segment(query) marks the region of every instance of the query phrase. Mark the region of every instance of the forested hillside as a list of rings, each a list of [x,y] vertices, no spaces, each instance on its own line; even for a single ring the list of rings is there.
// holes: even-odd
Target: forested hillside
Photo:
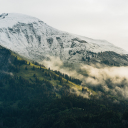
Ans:
[[[48,69],[43,65],[41,65],[36,62],[32,62],[23,58],[16,54],[11,51],[1,47],[0,49],[1,65],[0,70],[1,74],[0,81],[0,127],[5,128],[123,128],[127,127],[128,123],[128,114],[127,110],[128,100],[122,100],[117,103],[112,102],[114,97],[104,94],[102,98],[98,98],[98,93],[84,86],[83,88],[81,85],[81,81],[78,79],[72,78],[66,74],[61,73],[61,72]],[[79,91],[79,93],[76,92]]]

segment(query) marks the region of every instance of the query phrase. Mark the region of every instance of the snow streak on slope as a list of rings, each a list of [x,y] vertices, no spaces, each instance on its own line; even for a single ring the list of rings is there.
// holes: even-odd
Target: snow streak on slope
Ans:
[[[7,14],[3,13],[5,14],[0,15],[0,45],[1,45],[14,51],[25,57],[26,57],[32,60],[40,61],[47,58],[47,56],[57,56],[61,58],[61,60],[66,61],[70,61],[79,62],[83,56],[86,56],[87,51],[95,52],[96,53],[106,51],[113,51],[120,54],[125,54],[126,52],[120,48],[117,47],[106,41],[96,40],[90,39],[88,38],[75,35],[60,31],[47,25],[47,24],[40,20],[36,18],[20,14]]]

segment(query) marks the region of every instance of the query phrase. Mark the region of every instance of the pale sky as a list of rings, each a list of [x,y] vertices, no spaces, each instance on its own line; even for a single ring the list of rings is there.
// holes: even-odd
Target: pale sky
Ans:
[[[60,30],[61,30],[79,35],[85,36],[90,38],[97,39],[106,40],[128,51],[128,0],[0,0],[0,14],[3,13],[20,13],[36,17],[40,19],[49,25]]]

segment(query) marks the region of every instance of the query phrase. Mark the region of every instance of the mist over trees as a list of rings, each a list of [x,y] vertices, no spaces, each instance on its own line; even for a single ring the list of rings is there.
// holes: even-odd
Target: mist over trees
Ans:
[[[127,109],[128,101],[126,100],[120,100],[115,96],[105,92],[101,85],[89,87],[89,82],[86,86],[81,79],[79,79],[79,75],[74,74],[78,76],[77,78],[75,77],[57,70],[54,71],[50,68],[45,68],[45,66],[35,62],[29,62],[16,56],[10,55],[9,72],[4,75],[0,80],[0,127],[11,128],[18,128],[16,127],[25,128],[70,128],[83,128],[85,127],[90,128],[94,127],[97,128],[101,127],[102,128],[127,128],[128,112],[128,107]],[[112,81],[106,78],[106,83],[108,87],[114,89]],[[122,88],[126,86],[127,81],[124,80],[122,85],[117,85]],[[98,79],[93,73],[92,75],[92,79]],[[79,73],[83,74],[83,70],[79,70]],[[99,98],[99,91],[103,93]],[[81,87],[81,90],[78,90],[77,87]],[[88,98],[83,96],[88,95]],[[97,95],[92,93],[97,93]],[[9,74],[12,73],[12,75]]]

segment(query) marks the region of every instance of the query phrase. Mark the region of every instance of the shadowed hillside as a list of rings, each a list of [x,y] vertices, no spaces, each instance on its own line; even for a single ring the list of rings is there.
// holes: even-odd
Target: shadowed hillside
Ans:
[[[98,98],[97,93],[86,86],[81,86],[81,80],[77,79],[71,77],[58,71],[54,71],[49,68],[48,70],[44,65],[41,65],[36,62],[32,62],[23,58],[7,49],[1,47],[0,51],[1,63],[0,95],[0,127],[7,128],[19,128],[17,127],[24,128],[86,128],[84,127],[90,128],[94,127],[97,128],[101,127],[102,128],[122,128],[127,127],[127,111],[126,113],[128,103],[127,100],[123,101],[120,101],[120,103],[114,103],[113,100],[116,97],[109,96],[106,94],[103,95],[102,98]]]

